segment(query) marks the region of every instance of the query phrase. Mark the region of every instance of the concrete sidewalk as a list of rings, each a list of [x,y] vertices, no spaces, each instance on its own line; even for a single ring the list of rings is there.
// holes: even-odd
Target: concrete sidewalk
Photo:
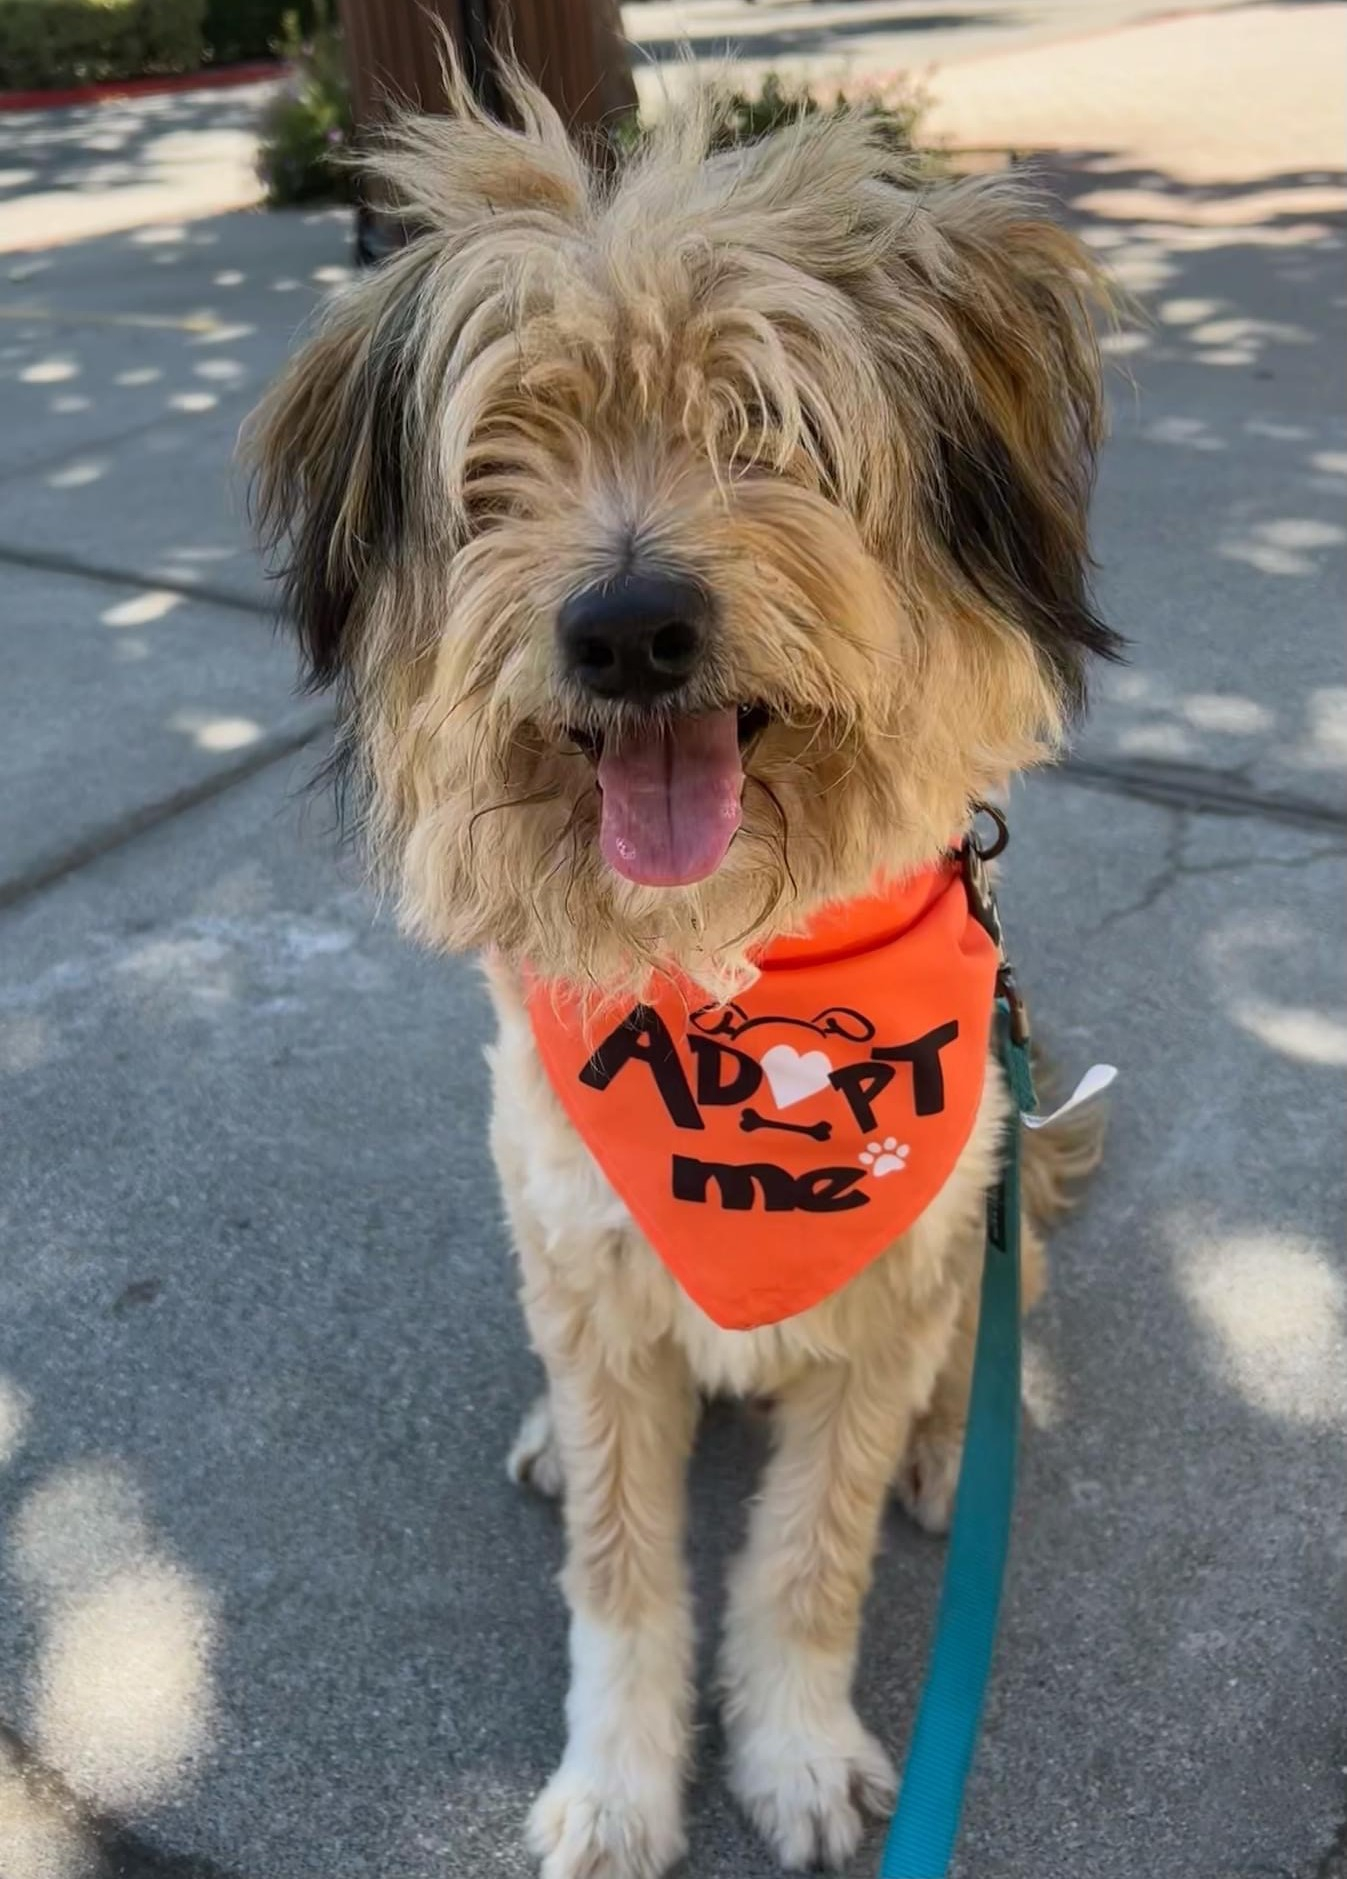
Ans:
[[[10,630],[10,707],[17,716],[2,759],[7,786],[0,801],[0,903],[292,747],[327,719],[327,707],[292,697],[293,659],[272,633],[270,596],[247,531],[245,493],[231,463],[237,430],[320,291],[344,275],[349,218],[324,208],[275,218],[261,212],[146,227],[13,258],[0,269],[0,381],[7,422],[0,429],[0,550]]]
[[[255,170],[258,116],[276,81],[227,88],[139,95],[53,110],[0,113],[0,251],[45,246],[179,218],[191,219],[257,203],[263,193]]]
[[[1344,208],[1342,168],[1347,140],[1347,105],[1338,79],[1347,35],[1347,7],[1338,0],[1256,0],[1215,12],[1188,9],[1114,33],[1093,31],[1055,44],[999,50],[995,55],[943,65],[925,127],[937,138],[1018,148],[1108,152],[1121,168],[1144,170],[1189,185],[1259,184],[1262,192],[1295,190],[1303,213]],[[1247,224],[1276,209],[1261,201],[1233,218]]]
[[[676,91],[691,73],[730,73],[736,81],[750,87],[772,70],[793,81],[806,78],[823,90],[832,85],[883,82],[901,75],[935,79],[937,95],[944,87],[939,74],[973,65],[989,65],[1020,51],[1030,58],[1062,41],[1116,39],[1118,30],[1173,13],[1164,0],[1015,0],[945,0],[937,7],[913,0],[631,0],[622,8],[626,33],[635,50],[637,88],[644,106],[657,105],[666,90]],[[1229,0],[1190,0],[1184,11],[1202,17],[1220,15]],[[989,139],[977,130],[967,141],[983,146]]]
[[[302,786],[324,751],[324,707],[295,704],[227,464],[235,427],[348,250],[343,216],[242,214],[129,230],[0,262],[0,582],[9,634],[0,729],[0,1879],[523,1879],[522,1815],[560,1749],[564,1653],[556,1514],[507,1485],[504,1452],[534,1385],[484,1143],[484,1003],[471,966],[422,958],[389,932]],[[1339,229],[1318,200],[1268,214],[1268,194],[1318,174],[1290,124],[1256,176],[1180,175],[1119,140],[1080,148],[1048,134],[1068,211],[1147,303],[1153,324],[1122,339],[1097,529],[1104,609],[1134,640],[1069,768],[1017,790],[1006,912],[1046,1033],[1068,1069],[1102,1056],[1123,1066],[1107,1165],[1087,1206],[1057,1240],[1053,1289],[1033,1322],[1015,1571],[958,1873],[973,1879],[1334,1879],[1342,1843],[1347,1279],[1342,1256],[1344,723],[1341,499],[1346,478]],[[892,1514],[870,1605],[859,1696],[866,1719],[899,1751],[909,1728],[944,1555]],[[713,1412],[696,1459],[693,1542],[706,1653],[761,1438],[745,1417]],[[728,1803],[709,1710],[692,1795],[693,1879],[766,1879],[773,1867]]]

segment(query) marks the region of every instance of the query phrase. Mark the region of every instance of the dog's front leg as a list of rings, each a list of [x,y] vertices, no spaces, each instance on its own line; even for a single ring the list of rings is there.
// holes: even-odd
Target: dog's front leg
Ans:
[[[567,1746],[561,1765],[531,1810],[529,1837],[546,1879],[656,1879],[683,1853],[682,1800],[691,1704],[692,1621],[683,1554],[685,1472],[695,1424],[695,1395],[684,1359],[668,1342],[621,1352],[619,1362],[609,1362],[591,1325],[578,1309],[563,1318],[539,1308],[529,1313],[536,1342],[547,1366],[564,1487],[568,1553],[563,1582],[571,1611]]]
[[[862,1837],[863,1812],[881,1812],[891,1805],[896,1782],[888,1754],[863,1727],[852,1706],[851,1689],[859,1625],[883,1503],[914,1419],[933,1383],[932,1369],[882,1362],[873,1353],[813,1370],[778,1395],[772,1456],[744,1550],[732,1573],[722,1669],[732,1785],[746,1811],[788,1869],[843,1863]]]

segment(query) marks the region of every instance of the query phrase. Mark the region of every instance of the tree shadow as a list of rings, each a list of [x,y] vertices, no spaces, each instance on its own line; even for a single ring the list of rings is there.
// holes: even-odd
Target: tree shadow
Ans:
[[[733,20],[712,26],[693,16],[668,36],[642,34],[639,14],[627,13],[627,26],[634,56],[642,62],[663,63],[684,59],[689,52],[701,59],[715,61],[731,56],[758,61],[779,59],[826,58],[846,53],[856,42],[882,36],[930,33],[954,33],[973,29],[1010,31],[1019,22],[1020,8],[1013,9],[1014,18],[1001,11],[913,11],[903,5],[867,9],[862,17],[851,19],[830,17],[827,22],[781,24],[779,16],[769,22],[755,20],[751,13],[736,15]]]
[[[128,96],[95,103],[26,112],[0,113],[0,212],[7,201],[38,192],[72,192],[125,187],[160,180],[165,163],[218,155],[222,147],[245,146],[255,137],[259,108],[275,86],[270,81],[234,88]]]
[[[1192,183],[1134,164],[1107,150],[1050,155],[1034,167],[1106,270],[1133,302],[1103,342],[1110,369],[1113,435],[1104,455],[1095,529],[1104,609],[1133,643],[1131,666],[1104,675],[1082,750],[1146,770],[1206,771],[1213,782],[1279,794],[1339,815],[1347,762],[1347,679],[1338,624],[1347,446],[1342,326],[1343,179],[1322,170],[1285,171],[1242,182]]]

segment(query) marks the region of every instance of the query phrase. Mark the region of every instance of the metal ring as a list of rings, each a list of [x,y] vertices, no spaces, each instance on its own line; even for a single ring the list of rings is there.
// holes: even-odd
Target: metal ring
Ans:
[[[992,820],[996,828],[996,835],[991,846],[981,846],[977,840],[974,831],[970,829],[967,840],[981,861],[987,862],[1000,856],[1009,843],[1009,832],[1006,818],[999,808],[984,801],[976,801],[971,805],[974,818],[985,815]]]

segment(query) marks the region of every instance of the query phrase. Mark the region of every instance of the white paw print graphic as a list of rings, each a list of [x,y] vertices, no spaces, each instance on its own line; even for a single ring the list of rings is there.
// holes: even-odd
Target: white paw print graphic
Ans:
[[[904,1170],[909,1153],[908,1145],[899,1143],[895,1137],[889,1136],[881,1141],[873,1141],[859,1155],[858,1159],[867,1172],[878,1178]]]

